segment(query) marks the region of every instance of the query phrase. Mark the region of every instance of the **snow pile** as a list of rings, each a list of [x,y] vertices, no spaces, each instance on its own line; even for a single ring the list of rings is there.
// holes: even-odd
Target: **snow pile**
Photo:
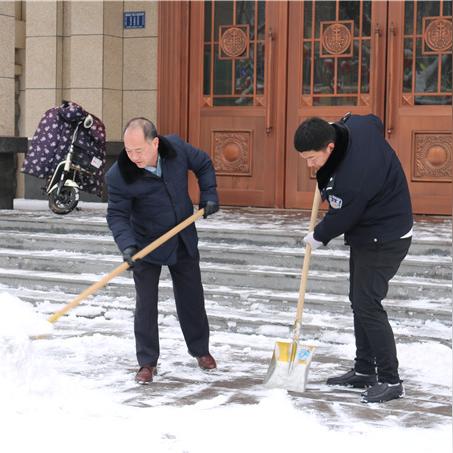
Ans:
[[[52,332],[53,326],[34,312],[33,306],[8,293],[0,293],[0,399],[2,407],[9,407],[9,403],[16,408],[22,407],[20,401],[23,397],[28,398],[28,387],[33,385],[34,391],[40,392],[42,383],[46,387],[46,379],[39,381],[35,372],[40,368],[36,365],[37,358],[34,353],[30,337],[47,335]]]
[[[32,336],[42,336],[47,335],[52,332],[53,328],[52,324],[45,320],[40,316],[35,313],[32,304],[25,302],[14,296],[7,293],[0,293],[0,339],[6,337],[12,337],[16,338]]]
[[[452,349],[445,345],[433,342],[417,342],[409,344],[401,344],[397,345],[398,355],[401,368],[408,375],[418,378],[423,381],[425,379],[427,384],[442,386],[446,387],[451,393],[452,387]]]

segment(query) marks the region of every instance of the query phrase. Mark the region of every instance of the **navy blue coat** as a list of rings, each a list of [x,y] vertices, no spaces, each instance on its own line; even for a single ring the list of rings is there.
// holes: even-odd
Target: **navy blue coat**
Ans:
[[[196,175],[200,189],[200,202],[213,201],[218,203],[215,172],[209,154],[194,147],[175,135],[159,136],[159,146],[158,150],[161,162],[162,176],[157,176],[144,169],[137,167],[128,157],[124,149],[117,160],[106,174],[108,193],[107,221],[118,248],[122,251],[131,246],[135,246],[141,249],[193,214],[193,204],[188,193],[188,171],[192,170]],[[177,259],[178,236],[180,236],[191,256],[198,256],[198,239],[195,225],[192,224],[148,255],[142,259],[151,263],[168,265],[175,264]]]
[[[322,221],[315,227],[314,234],[315,239],[326,244],[332,239],[344,233],[346,243],[353,245],[360,245],[371,243],[385,242],[397,239],[409,232],[413,224],[411,201],[406,178],[398,157],[385,138],[383,132],[383,123],[374,115],[361,116],[352,114],[344,123],[334,123],[337,135],[334,151],[324,166],[317,173],[318,184],[329,202],[329,209]]]

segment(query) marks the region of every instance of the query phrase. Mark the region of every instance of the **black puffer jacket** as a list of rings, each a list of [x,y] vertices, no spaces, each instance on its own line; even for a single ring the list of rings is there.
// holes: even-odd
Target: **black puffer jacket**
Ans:
[[[210,158],[206,153],[185,142],[175,134],[170,136],[159,136],[159,153],[161,161],[162,176],[159,177],[135,165],[123,150],[117,161],[107,173],[108,201],[107,221],[116,243],[121,251],[130,246],[135,246],[141,249],[193,214],[193,205],[188,193],[188,171],[192,170],[196,175],[200,189],[200,202],[213,201],[218,203],[215,172]],[[143,259],[148,262],[167,265],[175,263],[178,238],[174,237],[165,243]],[[193,223],[179,234],[191,255],[196,257],[198,240],[195,226]]]
[[[397,155],[384,138],[382,122],[374,115],[352,115],[343,123],[334,123],[337,135],[335,149],[324,166],[318,172],[317,177],[319,186],[327,199],[330,207],[324,218],[316,227],[314,233],[314,238],[326,244],[332,239],[344,233],[346,243],[353,245],[391,241],[399,238],[409,232],[413,223],[410,195],[405,175]]]

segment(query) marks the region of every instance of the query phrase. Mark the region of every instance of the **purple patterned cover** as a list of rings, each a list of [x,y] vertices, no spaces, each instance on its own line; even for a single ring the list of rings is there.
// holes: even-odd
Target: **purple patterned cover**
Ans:
[[[66,157],[73,133],[79,121],[83,120],[89,113],[79,105],[70,101],[64,101],[59,107],[55,107],[46,111],[40,121],[32,139],[23,164],[22,171],[27,174],[46,179],[51,176],[60,162]],[[93,115],[93,124],[91,128],[87,129],[80,125],[75,143],[75,152],[74,161],[90,173],[82,173],[82,176],[78,181],[81,191],[102,195],[104,176],[106,145],[105,127],[101,120]]]

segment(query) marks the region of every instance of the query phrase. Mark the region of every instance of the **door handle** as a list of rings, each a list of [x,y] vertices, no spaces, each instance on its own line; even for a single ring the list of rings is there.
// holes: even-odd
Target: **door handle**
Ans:
[[[375,38],[374,43],[373,62],[372,60],[373,69],[372,73],[373,81],[372,89],[374,90],[374,106],[375,112],[378,104],[378,95],[377,72],[378,62],[379,56],[380,44],[380,40],[382,33],[379,23],[376,23],[375,32],[374,30]]]
[[[393,98],[394,94],[394,45],[396,33],[396,28],[393,22],[390,25],[390,41],[389,45],[390,49],[389,62],[389,72],[388,81],[389,85],[388,94],[389,92],[387,103],[388,108],[387,109],[388,114],[387,123],[387,138],[390,138],[392,133],[394,132],[393,106],[394,100]]]
[[[265,128],[266,134],[270,134],[272,127],[272,95],[271,91],[272,83],[272,62],[273,54],[272,56],[273,44],[273,36],[272,29],[270,29],[267,35],[266,50],[268,54],[266,69],[266,79],[267,83],[266,92],[266,100],[265,123]]]

